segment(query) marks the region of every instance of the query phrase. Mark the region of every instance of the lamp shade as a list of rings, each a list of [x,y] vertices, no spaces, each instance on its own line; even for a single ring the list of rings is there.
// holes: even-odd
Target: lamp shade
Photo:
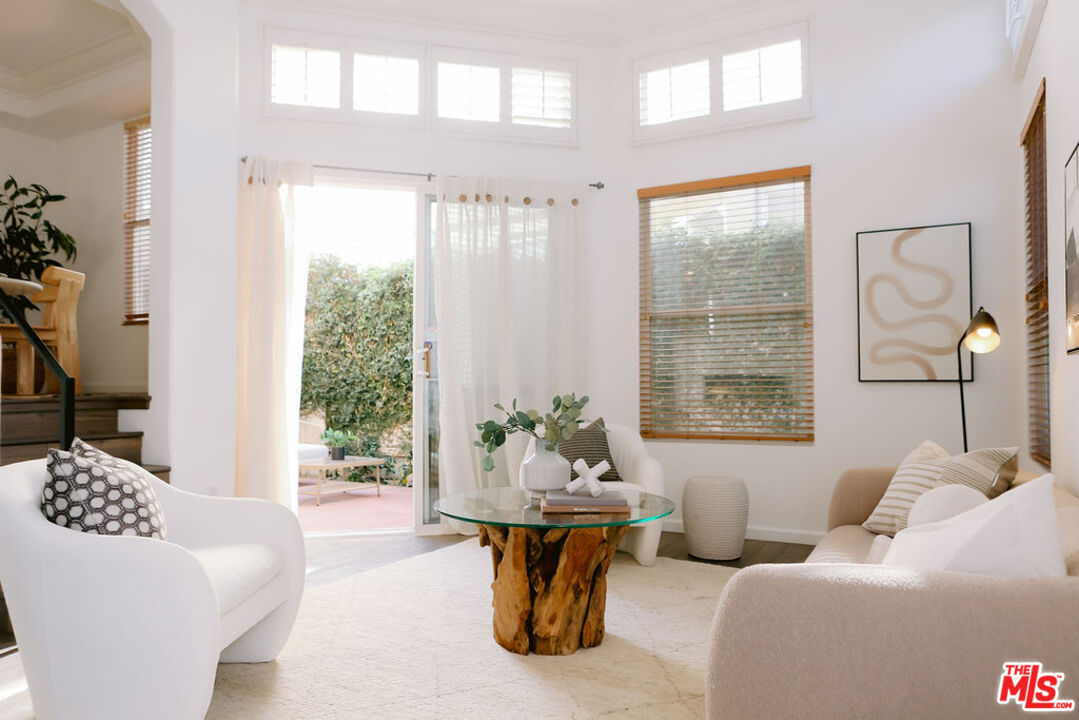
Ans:
[[[997,325],[994,318],[980,306],[978,311],[972,318],[964,333],[963,342],[967,349],[975,353],[990,353],[999,347],[1001,339]]]

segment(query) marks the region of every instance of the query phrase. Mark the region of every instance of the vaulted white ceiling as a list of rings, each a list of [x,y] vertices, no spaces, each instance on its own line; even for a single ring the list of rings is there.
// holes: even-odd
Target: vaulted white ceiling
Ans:
[[[282,5],[356,13],[389,19],[543,36],[581,42],[609,44],[638,38],[657,31],[687,26],[700,20],[781,3],[790,0],[670,0],[665,2],[654,0],[248,0],[256,4]]]
[[[91,0],[5,0],[0,27],[0,125],[50,138],[61,138],[147,112],[149,108],[149,42],[144,32],[119,5]]]

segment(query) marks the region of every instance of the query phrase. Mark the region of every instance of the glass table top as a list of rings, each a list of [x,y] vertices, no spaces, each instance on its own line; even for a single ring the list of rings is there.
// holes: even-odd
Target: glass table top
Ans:
[[[632,525],[662,518],[672,513],[675,508],[673,501],[661,496],[648,493],[629,492],[630,512],[613,514],[543,515],[537,502],[529,505],[529,493],[519,488],[489,488],[450,495],[435,502],[435,510],[445,516],[471,523],[485,525],[544,529],[563,528],[585,528]],[[639,501],[634,505],[634,497],[639,497]]]

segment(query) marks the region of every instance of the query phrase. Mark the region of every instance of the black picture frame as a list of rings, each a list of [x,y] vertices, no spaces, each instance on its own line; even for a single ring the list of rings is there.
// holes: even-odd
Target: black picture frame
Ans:
[[[1065,346],[1067,355],[1079,352],[1079,319],[1073,324],[1073,317],[1079,316],[1079,248],[1077,244],[1079,232],[1074,226],[1070,228],[1069,221],[1073,226],[1079,219],[1079,207],[1076,208],[1076,217],[1071,217],[1068,211],[1069,205],[1069,179],[1073,181],[1072,194],[1079,192],[1079,144],[1077,142],[1064,166],[1064,232],[1065,252],[1064,256],[1065,294]],[[1077,296],[1074,304],[1072,298],[1073,292]]]
[[[855,240],[856,268],[856,308],[858,368],[858,381],[865,383],[957,383],[957,378],[866,378],[862,362],[863,350],[862,346],[863,338],[862,320],[863,316],[862,299],[862,238],[877,234],[960,226],[966,226],[966,250],[968,289],[968,307],[967,318],[963,319],[963,327],[974,313],[973,294],[972,250],[972,222],[962,222],[942,223],[856,232]],[[969,377],[963,377],[962,382],[974,382],[974,354],[966,351],[968,360],[963,369],[969,368]]]

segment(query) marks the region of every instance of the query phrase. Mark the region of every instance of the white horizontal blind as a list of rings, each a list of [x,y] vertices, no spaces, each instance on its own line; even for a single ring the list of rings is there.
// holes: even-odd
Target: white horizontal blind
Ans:
[[[639,73],[639,121],[642,126],[653,125],[708,115],[710,111],[710,64],[708,59]]]
[[[341,53],[333,50],[273,44],[271,51],[271,102],[276,104],[326,108],[340,108]]]
[[[802,167],[639,191],[641,267],[640,296],[640,382],[642,435],[653,437],[812,441],[814,434],[812,295],[810,257],[810,168]]]
[[[572,75],[568,72],[518,67],[512,67],[512,122],[516,124],[561,128],[570,128],[572,121]]]
[[[801,39],[760,47],[748,51],[722,55],[723,110],[727,111],[798,99],[803,96],[802,50]]]
[[[123,216],[125,243],[125,299],[124,324],[147,324],[149,319],[151,212],[152,133],[149,116],[125,124],[125,190]]]
[[[358,111],[412,115],[419,115],[419,73],[420,63],[418,58],[396,57],[359,53],[355,53],[353,59],[353,109]]]
[[[437,66],[437,111],[440,118],[496,122],[500,121],[501,81],[500,68],[486,66],[445,62],[439,62]]]

